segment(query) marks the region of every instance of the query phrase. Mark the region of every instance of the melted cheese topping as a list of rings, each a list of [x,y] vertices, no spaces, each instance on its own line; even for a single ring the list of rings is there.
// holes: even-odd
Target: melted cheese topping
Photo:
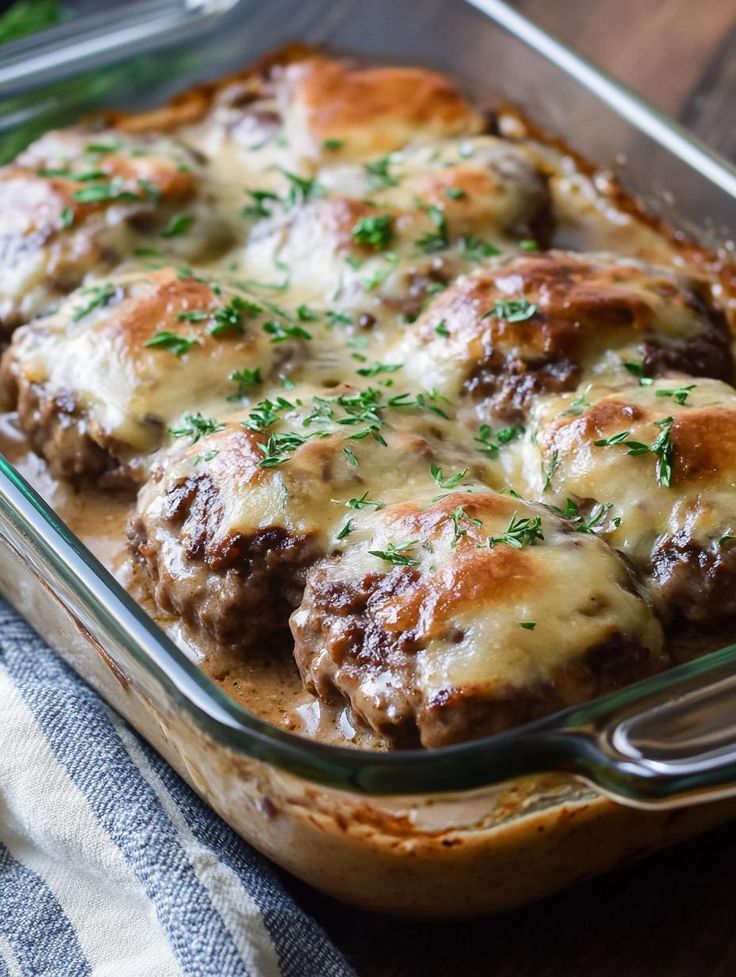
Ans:
[[[525,451],[529,493],[562,507],[570,497],[588,516],[599,503],[607,507],[598,527],[613,546],[622,551],[645,576],[653,574],[653,552],[667,539],[691,546],[695,562],[700,551],[717,551],[731,544],[728,537],[736,533],[736,390],[716,380],[674,374],[638,386],[612,387],[594,385],[568,396],[540,401],[535,408]]]
[[[0,170],[0,324],[8,329],[42,311],[53,299],[70,291],[89,274],[101,275],[128,259],[137,248],[171,255],[172,259],[191,261],[217,254],[233,242],[228,224],[211,212],[212,190],[199,157],[192,148],[163,136],[123,137],[116,131],[69,130],[45,135],[19,156],[16,162]],[[177,219],[193,233],[177,233]]]
[[[601,540],[576,534],[545,510],[499,494],[452,493],[440,501],[407,502],[379,512],[362,522],[352,546],[340,557],[314,569],[302,606],[292,617],[297,640],[297,658],[307,681],[318,687],[326,676],[348,696],[355,710],[380,731],[402,723],[407,710],[414,712],[424,745],[439,745],[449,737],[443,720],[437,725],[432,713],[442,712],[446,698],[492,703],[522,691],[565,685],[562,675],[567,668],[581,668],[585,655],[622,635],[644,647],[654,669],[664,664],[661,629],[650,608],[634,593],[623,565]],[[510,525],[537,520],[535,539],[514,545],[508,542]],[[342,610],[350,598],[371,589],[375,594],[360,618]],[[310,648],[303,635],[317,625],[325,635],[319,649]],[[480,720],[480,729],[467,734],[480,735],[488,726]],[[411,647],[402,654],[402,639]]]
[[[112,469],[143,485],[133,521],[159,606],[210,655],[211,671],[285,622],[308,590],[293,620],[301,668],[310,687],[329,698],[336,686],[371,727],[391,739],[407,714],[427,745],[477,735],[646,674],[665,664],[659,624],[615,550],[621,549],[651,586],[647,556],[666,535],[682,540],[683,526],[709,552],[731,532],[728,463],[716,453],[712,430],[727,428],[734,393],[724,383],[701,379],[683,404],[656,396],[682,377],[635,389],[625,364],[639,360],[653,376],[674,370],[730,380],[733,366],[718,284],[687,269],[682,252],[561,151],[534,138],[512,117],[500,117],[501,136],[489,134],[486,118],[443,76],[417,68],[372,68],[306,56],[182,98],[175,106],[96,131],[79,129],[47,134],[0,175],[0,322],[7,329],[36,316],[16,331],[2,367],[2,392],[32,443],[57,473],[95,484]],[[326,597],[332,586],[375,597],[373,627],[394,650],[411,634],[413,663],[340,670],[331,636],[343,627]],[[618,433],[615,399],[635,397],[641,414],[626,421],[634,437],[653,444],[659,417],[672,415],[674,488],[656,486],[656,455],[627,456],[618,446],[589,449],[579,424],[600,424],[600,439]],[[564,508],[568,494],[586,517],[595,501],[615,503],[592,534],[576,532],[581,523],[499,494],[503,489]],[[488,536],[503,536],[515,512],[542,520],[544,539],[487,546]],[[591,662],[602,647],[613,663],[594,672]],[[253,640],[236,637],[254,608]],[[402,570],[400,545],[409,542],[412,555]],[[399,555],[396,568],[370,551]],[[389,695],[395,676],[404,699]],[[721,400],[701,402],[701,387]]]

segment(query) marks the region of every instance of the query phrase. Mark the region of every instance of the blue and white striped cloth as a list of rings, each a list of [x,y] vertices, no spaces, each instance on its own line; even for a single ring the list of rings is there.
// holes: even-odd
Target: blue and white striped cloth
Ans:
[[[271,866],[232,832],[181,780],[172,769],[63,664],[9,607],[0,601],[0,977],[258,977],[348,977],[352,971],[321,930],[287,895]]]

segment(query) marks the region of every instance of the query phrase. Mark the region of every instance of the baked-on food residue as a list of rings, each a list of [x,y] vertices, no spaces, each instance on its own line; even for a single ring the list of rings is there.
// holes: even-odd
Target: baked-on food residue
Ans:
[[[159,112],[46,134],[0,173],[0,326],[10,342],[2,362],[5,448],[151,612],[228,692],[259,714],[305,734],[371,746],[437,746],[487,735],[666,669],[682,651],[682,634],[721,636],[736,617],[736,406],[727,267],[640,214],[620,191],[510,112],[473,107],[449,79],[421,68],[364,66],[304,51],[186,96]]]

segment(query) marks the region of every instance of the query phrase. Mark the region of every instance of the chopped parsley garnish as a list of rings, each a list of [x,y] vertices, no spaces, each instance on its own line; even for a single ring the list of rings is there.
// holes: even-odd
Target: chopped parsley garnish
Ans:
[[[211,314],[207,311],[203,310],[186,310],[176,314],[176,319],[179,321],[192,322],[199,322],[207,320]]]
[[[451,548],[455,548],[460,540],[467,535],[469,526],[480,527],[482,523],[479,519],[470,517],[462,506],[457,506],[450,515],[453,526],[453,538],[451,542]]]
[[[441,488],[450,489],[457,487],[468,474],[468,469],[466,468],[451,476],[445,477],[441,468],[435,464],[430,465],[430,473],[432,478]]]
[[[417,544],[419,540],[415,540],[404,543],[388,543],[386,550],[368,550],[370,554],[392,565],[399,566],[415,566],[419,565],[419,561],[410,556],[409,553]]]
[[[543,492],[549,491],[554,477],[559,467],[560,459],[558,450],[554,450],[551,454],[549,464],[546,468],[544,462],[541,463],[541,472],[544,480],[543,485]]]
[[[578,506],[572,499],[567,498],[564,509],[553,506],[549,506],[552,510],[573,524],[577,532],[588,534],[597,534],[605,530],[607,516],[612,507],[612,503],[596,503],[591,510],[587,518],[580,513]],[[613,527],[618,528],[621,522],[620,517],[615,517],[610,520]]]
[[[263,311],[261,306],[237,295],[232,297],[227,304],[214,308],[210,314],[212,324],[209,329],[209,334],[216,337],[225,332],[230,331],[242,334],[244,331],[243,316],[247,314],[257,315]]]
[[[243,207],[242,211],[243,215],[256,218],[269,218],[272,212],[265,202],[275,202],[280,200],[279,195],[270,190],[256,190],[248,190],[247,192],[251,199],[252,203]]]
[[[163,255],[159,249],[150,247],[134,247],[133,252],[134,256],[141,257],[159,258]]]
[[[349,464],[354,467],[358,467],[358,460],[353,451],[349,447],[344,447],[343,452]]]
[[[330,138],[323,141],[323,148],[328,151],[337,151],[341,149],[345,144],[344,140],[334,138]]]
[[[671,428],[673,421],[673,416],[653,422],[661,431],[651,445],[630,439],[630,430],[623,431],[608,438],[598,439],[592,442],[595,446],[602,447],[621,445],[628,448],[627,455],[640,455],[652,452],[657,458],[657,481],[660,486],[667,487],[672,486],[672,462],[673,446],[671,440]]]
[[[538,243],[534,240],[530,239],[524,239],[519,242],[519,246],[521,250],[528,252],[536,252],[540,251],[540,247]]]
[[[309,199],[323,196],[325,192],[325,188],[312,178],[304,178],[282,167],[281,171],[289,181],[289,187],[285,203],[289,207],[294,207],[306,203]]]
[[[367,490],[360,498],[351,498],[345,503],[346,507],[358,510],[366,508],[374,508],[376,511],[383,508],[385,504],[378,500],[373,500],[369,498]]]
[[[166,226],[161,232],[161,236],[167,239],[182,235],[189,230],[195,219],[193,215],[188,213],[182,213],[171,217]]]
[[[67,206],[62,209],[60,217],[61,227],[67,229],[73,225],[75,216],[72,208]]]
[[[496,300],[492,309],[484,314],[483,319],[492,316],[510,323],[525,321],[533,317],[537,310],[537,305],[525,299],[509,299],[505,300]]]
[[[736,540],[736,536],[729,533],[726,533],[720,537],[717,541],[718,546],[721,547],[725,546],[729,542]]]
[[[500,255],[503,252],[496,246],[475,235],[465,235],[459,238],[460,249],[464,258],[469,261],[478,261],[488,257]]]
[[[332,310],[328,310],[325,314],[325,317],[329,326],[347,326],[352,325],[352,319],[349,315]]]
[[[118,292],[116,287],[109,283],[97,286],[92,286],[83,290],[82,294],[89,296],[87,303],[74,310],[72,317],[72,321],[76,322],[80,320],[96,309],[108,304],[110,301]]]
[[[637,377],[641,386],[652,386],[653,380],[645,375],[645,367],[643,362],[625,362],[623,365],[628,372],[634,376]]]
[[[297,318],[302,322],[311,322],[318,321],[319,316],[315,311],[311,309],[305,304],[300,304],[296,310]]]
[[[479,433],[474,439],[478,447],[478,451],[491,457],[495,457],[501,449],[503,447],[522,435],[526,429],[519,425],[504,427],[495,432],[489,424],[482,424],[479,429]]]
[[[488,536],[487,545],[492,548],[499,544],[505,544],[517,549],[521,549],[526,545],[533,545],[539,540],[544,540],[540,516],[519,518],[518,512],[514,512],[507,528],[500,536]]]
[[[295,450],[307,441],[310,436],[305,436],[290,432],[269,435],[267,442],[257,445],[264,455],[258,466],[262,468],[270,468],[278,466],[288,461]]]
[[[393,218],[387,214],[375,216],[367,216],[360,219],[351,230],[351,237],[356,243],[379,250],[385,249],[394,238]]]
[[[294,404],[280,396],[274,401],[267,398],[259,402],[249,414],[248,419],[244,422],[244,426],[251,430],[261,433],[278,421],[282,412],[294,409]]]
[[[193,346],[198,345],[198,340],[181,336],[171,331],[165,330],[158,332],[151,338],[144,343],[145,348],[158,348],[170,350],[178,357],[184,356]]]
[[[87,144],[84,151],[90,154],[96,154],[101,155],[113,153],[121,149],[122,145],[121,140],[113,138],[105,142],[95,142]]]
[[[536,622],[526,621],[528,622],[520,622],[520,627],[526,630],[533,631],[536,627]]]
[[[415,243],[423,252],[430,254],[447,248],[449,244],[449,231],[445,214],[442,208],[434,204],[428,204],[418,199],[417,204],[422,211],[427,214],[437,230],[428,233],[417,239]]]
[[[194,457],[193,461],[193,465],[197,465],[203,462],[208,462],[218,455],[218,450],[209,450],[203,454],[199,454]]]
[[[262,384],[261,368],[257,367],[252,369],[248,368],[244,368],[230,373],[228,379],[234,382],[238,385],[238,392],[233,399],[238,399],[243,396],[247,396],[248,388]]]
[[[403,367],[402,363],[396,364],[376,363],[368,367],[361,368],[356,371],[359,375],[366,377],[370,377],[386,373],[394,373]]]
[[[277,344],[292,339],[300,339],[311,340],[312,336],[307,330],[295,323],[283,322],[275,320],[269,320],[262,324],[263,331],[267,333],[271,338],[271,344]]]
[[[655,396],[659,398],[672,397],[678,405],[685,405],[690,392],[696,388],[697,384],[690,384],[690,385],[667,389],[661,389],[656,391]]]
[[[467,195],[466,191],[460,188],[454,187],[449,187],[445,189],[445,193],[447,197],[453,200],[457,200],[464,199]]]
[[[399,180],[390,173],[390,167],[392,162],[391,157],[388,155],[365,164],[365,168],[368,175],[368,182],[371,189],[381,189],[398,185]]]
[[[199,412],[193,415],[185,415],[184,422],[184,426],[177,428],[169,428],[168,433],[174,437],[189,437],[191,445],[195,443],[202,437],[224,429],[225,425],[216,421],[212,418],[206,417]]]
[[[446,324],[446,320],[442,319],[435,328],[435,333],[445,338],[450,337],[450,332]]]
[[[91,183],[74,191],[73,198],[79,202],[102,202],[109,201],[132,202],[139,202],[145,199],[145,195],[140,194],[127,189],[124,182],[118,178],[114,178],[110,183]],[[146,190],[145,186],[140,188]]]
[[[338,540],[342,540],[348,537],[353,531],[354,527],[352,518],[349,518],[339,531],[336,537]]]

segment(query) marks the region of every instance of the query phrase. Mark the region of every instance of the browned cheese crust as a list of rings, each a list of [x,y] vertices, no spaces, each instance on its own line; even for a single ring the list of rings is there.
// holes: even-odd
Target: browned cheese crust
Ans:
[[[377,513],[349,553],[320,562],[309,573],[303,602],[292,618],[296,659],[307,685],[326,698],[339,692],[364,721],[395,744],[435,746],[487,735],[615,688],[663,668],[667,664],[658,623],[650,608],[638,595],[626,568],[601,540],[579,534],[544,510],[498,494],[452,494],[432,504],[403,503]],[[518,520],[538,521],[536,536],[515,544],[502,536]]]

